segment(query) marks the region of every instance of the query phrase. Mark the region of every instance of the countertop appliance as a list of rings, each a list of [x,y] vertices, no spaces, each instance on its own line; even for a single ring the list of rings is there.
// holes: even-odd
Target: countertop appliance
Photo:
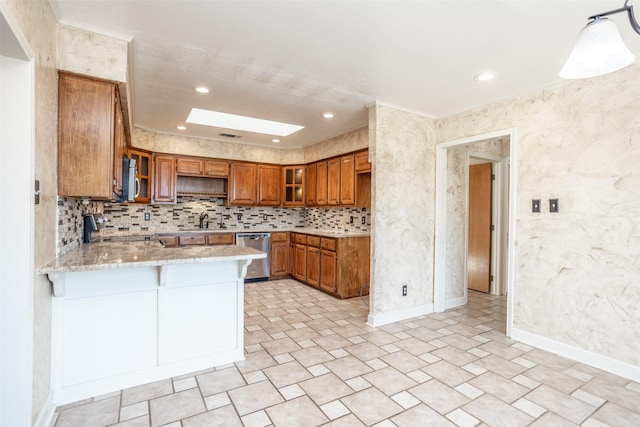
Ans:
[[[254,259],[248,267],[245,282],[251,282],[255,281],[268,280],[270,273],[270,233],[236,233],[236,245],[241,245],[256,249],[266,253],[268,257],[261,259]]]

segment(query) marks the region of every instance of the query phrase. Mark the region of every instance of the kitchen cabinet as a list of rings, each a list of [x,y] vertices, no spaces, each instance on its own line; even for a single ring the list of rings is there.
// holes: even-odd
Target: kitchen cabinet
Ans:
[[[258,180],[258,197],[257,204],[260,206],[281,206],[281,167],[276,165],[268,165],[260,164],[257,166]]]
[[[316,206],[326,206],[328,193],[327,192],[327,161],[321,161],[316,163]]]
[[[289,251],[288,232],[273,232],[271,235],[271,279],[286,277],[289,271],[288,261],[289,255]]]
[[[228,199],[229,204],[234,205],[256,205],[257,201],[257,165],[253,163],[232,162],[230,168]]]
[[[305,166],[285,166],[283,169],[284,206],[304,206],[305,202]]]
[[[205,159],[204,164],[203,175],[205,176],[223,178],[228,178],[229,174],[229,164],[227,161],[217,160],[209,160]]]
[[[188,246],[222,245],[235,245],[235,233],[213,233],[199,232],[197,233],[176,233],[158,234],[160,240],[164,243],[165,247]]]
[[[340,172],[341,162],[340,158],[333,158],[327,161],[327,205],[335,206],[340,204]]]
[[[177,174],[188,175],[202,175],[203,167],[203,163],[204,163],[202,159],[186,157],[178,157],[176,160],[176,170]]]
[[[221,178],[228,178],[229,174],[229,166],[228,161],[213,159],[190,157],[177,157],[176,164],[176,171],[178,175],[190,176],[216,177]]]
[[[316,190],[317,180],[316,176],[317,166],[315,163],[306,166],[305,173],[306,185],[305,183],[306,202],[306,206],[316,206]]]
[[[349,205],[354,205],[356,201],[355,184],[356,184],[355,177],[356,179],[355,168],[355,158],[354,154],[351,154],[340,157],[340,205],[344,206]]]
[[[371,172],[371,164],[369,161],[369,154],[368,150],[366,150],[355,153],[355,169],[356,173],[362,173]]]
[[[152,164],[152,154],[147,151],[135,149],[129,149],[128,154],[129,158],[136,161],[136,190],[135,203],[140,203],[149,204],[151,200]]]
[[[179,241],[179,246],[189,246],[196,245],[201,246],[206,245],[207,236],[203,234],[189,234],[185,235],[178,235]]]
[[[340,298],[347,298],[359,296],[360,289],[364,284],[369,282],[370,266],[370,238],[366,236],[331,238],[295,233],[295,244],[291,246],[294,253],[296,266],[292,275],[296,279]]]
[[[118,88],[115,83],[60,72],[58,86],[58,194],[62,196],[81,197],[109,200],[122,197],[122,161],[126,153],[126,136]]]
[[[161,204],[175,204],[177,201],[177,186],[176,175],[175,156],[156,154],[153,157],[153,192],[152,199],[154,203]]]
[[[288,268],[288,273],[291,277],[295,277],[295,271],[296,261],[295,257],[296,251],[296,243],[295,241],[296,237],[296,233],[291,232],[289,236],[289,245]]]
[[[207,245],[235,245],[235,233],[215,233],[213,234],[207,234]]]

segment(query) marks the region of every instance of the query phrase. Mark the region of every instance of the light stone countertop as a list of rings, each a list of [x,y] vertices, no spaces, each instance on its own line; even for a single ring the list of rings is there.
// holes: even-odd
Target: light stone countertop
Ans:
[[[126,236],[148,236],[190,234],[205,233],[209,234],[226,233],[258,233],[293,232],[319,236],[322,237],[341,238],[352,237],[369,237],[371,233],[363,231],[345,231],[325,229],[305,228],[263,228],[241,229],[221,229],[217,228],[203,229],[195,228],[193,229],[185,229],[161,231],[155,233],[149,232],[130,232],[106,233],[99,237],[102,239],[110,239],[119,240],[126,238],[124,233],[127,233]]]
[[[42,274],[127,268],[157,266],[175,264],[200,263],[265,258],[267,253],[243,246],[231,245],[209,246],[196,246],[169,248],[165,248],[156,239],[147,241],[134,241],[106,242],[82,244],[57,257],[53,260],[39,268],[38,272]]]

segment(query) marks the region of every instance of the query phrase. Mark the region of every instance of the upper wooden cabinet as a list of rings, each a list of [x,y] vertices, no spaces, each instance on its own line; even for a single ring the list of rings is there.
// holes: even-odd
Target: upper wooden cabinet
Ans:
[[[340,182],[341,160],[340,158],[331,158],[327,163],[327,205],[336,205],[340,204]]]
[[[300,165],[298,166],[287,166],[283,167],[284,206],[305,206],[305,166]]]
[[[60,72],[59,78],[58,135],[58,194],[64,196],[104,199],[118,198],[122,196],[122,161],[126,153],[126,138],[118,90],[115,83]]]
[[[151,202],[152,165],[152,154],[148,151],[133,149],[129,149],[128,154],[130,159],[136,160],[136,190],[135,203],[145,203],[147,204]]]
[[[355,153],[355,169],[356,173],[362,173],[371,172],[371,164],[369,161],[369,154],[368,150],[366,150]]]
[[[328,197],[327,186],[328,182],[327,169],[328,161],[321,161],[316,163],[316,206],[327,206],[327,195]]]
[[[355,158],[354,154],[351,154],[340,157],[340,205],[354,205],[356,202],[356,196],[355,192],[356,188],[355,173]]]
[[[281,206],[281,167],[276,165],[266,165],[260,164],[258,167],[258,199],[257,204],[261,206]]]
[[[229,162],[222,160],[192,157],[177,157],[176,164],[176,171],[178,175],[189,176],[199,176],[210,177],[227,178],[229,175]]]
[[[168,155],[159,155],[153,155],[153,203],[171,204],[177,202],[177,198],[176,161],[174,156]]]
[[[256,205],[257,201],[257,165],[252,163],[231,162],[228,195],[228,203],[234,205]]]
[[[306,206],[316,206],[316,194],[317,180],[316,176],[317,166],[315,163],[306,166],[305,175],[306,182],[305,186],[306,200]]]

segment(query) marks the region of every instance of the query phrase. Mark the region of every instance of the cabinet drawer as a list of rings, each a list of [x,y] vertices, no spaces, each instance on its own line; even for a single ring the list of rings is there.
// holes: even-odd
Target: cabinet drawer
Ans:
[[[275,233],[271,233],[271,242],[275,243],[276,242],[286,242],[287,240],[287,233],[285,232],[277,232]]]
[[[234,233],[223,233],[221,234],[213,234],[207,235],[207,245],[234,245]]]
[[[179,236],[179,242],[181,246],[192,245],[205,245],[206,243],[206,237],[203,233],[202,235],[193,235]]]
[[[179,245],[179,241],[178,236],[159,236],[159,238],[163,243],[165,247],[174,247]]]
[[[296,243],[305,244],[307,243],[307,236],[303,234],[296,234],[295,237],[295,241]]]
[[[355,158],[355,170],[358,172],[370,172],[371,170],[371,164],[369,163],[368,156],[368,149],[367,151],[356,153]]]
[[[204,166],[204,175],[210,176],[223,177],[229,177],[229,165],[227,162],[207,160]]]
[[[309,236],[311,235],[307,236],[307,244],[310,246],[316,247],[320,247],[320,237],[314,236]]]
[[[328,238],[322,238],[321,241],[321,246],[323,250],[334,251],[335,253],[336,249],[336,239]]]

